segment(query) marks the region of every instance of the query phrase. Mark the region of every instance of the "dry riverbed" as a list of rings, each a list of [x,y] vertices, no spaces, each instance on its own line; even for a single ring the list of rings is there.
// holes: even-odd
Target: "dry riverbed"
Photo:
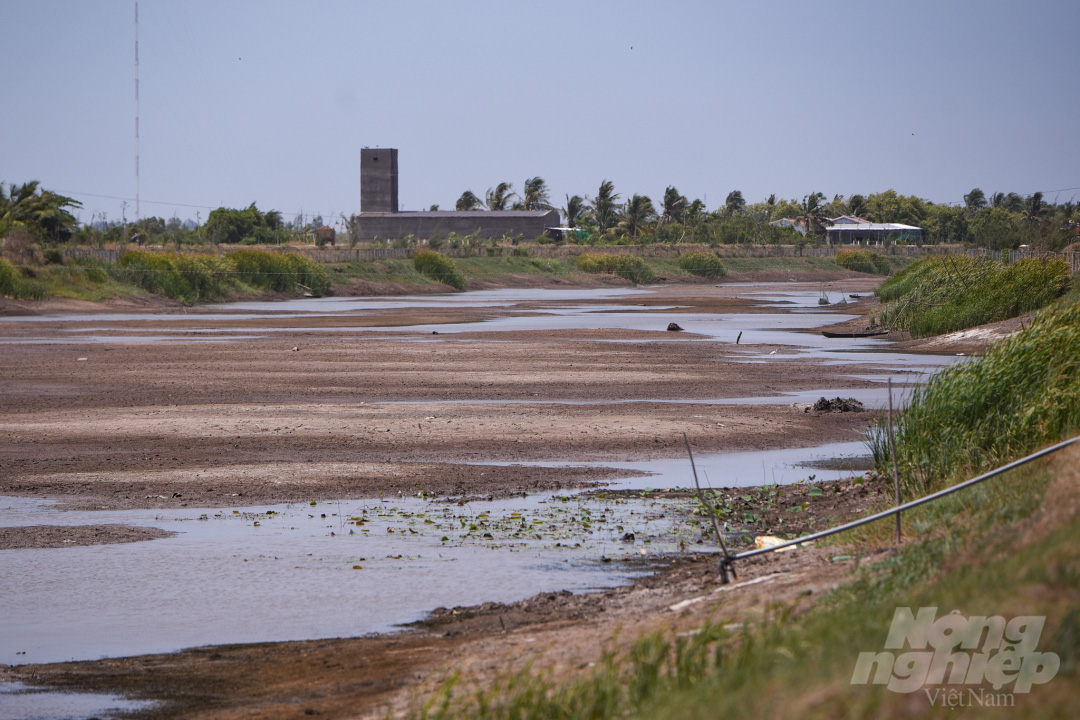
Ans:
[[[0,445],[5,462],[0,494],[54,499],[69,509],[207,508],[420,494],[452,501],[597,487],[617,474],[602,462],[684,457],[684,433],[697,453],[807,447],[859,439],[871,413],[817,413],[789,405],[715,404],[715,399],[755,397],[816,388],[869,388],[871,368],[830,364],[746,337],[739,342],[704,341],[693,332],[693,317],[728,312],[768,312],[739,285],[665,286],[627,301],[641,306],[634,328],[484,332],[482,328],[434,337],[431,332],[361,333],[356,328],[462,323],[505,316],[507,308],[443,306],[327,316],[276,318],[229,319],[214,309],[179,309],[167,320],[102,319],[91,324],[71,319],[8,319],[0,328],[4,380],[0,385]],[[603,648],[653,626],[680,630],[711,616],[738,622],[775,602],[801,608],[843,579],[857,561],[836,548],[818,547],[757,558],[740,566],[740,579],[758,583],[722,590],[708,545],[694,545],[677,556],[650,560],[653,572],[630,585],[588,594],[549,593],[516,603],[434,610],[429,620],[400,633],[359,638],[198,648],[174,654],[0,669],[0,678],[71,689],[106,691],[164,702],[146,716],[243,718],[314,715],[333,719],[407,710],[454,670],[477,682],[526,663],[563,670],[588,666]],[[861,515],[881,499],[884,487],[870,480],[827,485],[723,492],[749,533],[797,533]],[[131,528],[38,526],[0,531],[0,549],[140,540]],[[869,293],[879,280],[854,275],[826,288],[835,293]],[[665,307],[691,318],[684,333],[666,332]],[[211,343],[215,333],[251,335]],[[818,292],[824,285],[816,281],[794,288]],[[538,301],[526,309],[540,316],[546,307]],[[168,341],[143,341],[158,329]],[[609,305],[610,299],[575,303]]]

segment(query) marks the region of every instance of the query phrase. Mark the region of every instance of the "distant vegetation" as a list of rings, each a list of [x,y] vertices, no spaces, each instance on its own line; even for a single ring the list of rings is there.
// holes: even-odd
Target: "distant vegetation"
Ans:
[[[725,265],[716,255],[705,252],[691,252],[680,255],[678,261],[679,267],[695,275],[708,278],[717,278],[724,277],[727,273]]]
[[[651,267],[640,257],[625,255],[584,253],[578,256],[575,264],[581,272],[614,274],[637,284],[652,283],[655,279],[655,274]]]
[[[868,250],[845,250],[837,251],[836,260],[837,264],[849,270],[871,274],[884,275],[889,275],[892,268],[887,258],[879,253],[872,252]]]
[[[189,304],[219,299],[232,293],[255,290],[272,290],[301,294],[306,292],[316,296],[325,294],[330,289],[330,279],[324,267],[301,255],[253,250],[238,251],[221,256],[153,252],[137,250],[126,253],[120,258],[115,271],[117,275],[149,292],[162,295]]]
[[[1040,309],[1065,292],[1069,279],[1068,267],[1062,260],[1027,258],[1008,265],[988,258],[972,258],[960,255],[926,257],[912,264],[882,284],[876,294],[886,305],[882,312],[882,323],[896,330],[908,330],[916,338],[951,332],[1007,319]]]
[[[415,254],[413,260],[415,268],[424,275],[444,283],[459,290],[464,290],[466,286],[465,276],[453,260],[437,252],[423,249]]]

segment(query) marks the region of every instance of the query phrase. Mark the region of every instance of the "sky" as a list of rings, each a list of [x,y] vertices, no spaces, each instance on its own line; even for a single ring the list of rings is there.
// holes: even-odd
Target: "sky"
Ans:
[[[450,209],[465,189],[480,195],[504,180],[518,190],[534,175],[547,180],[553,206],[564,206],[566,195],[593,196],[604,179],[624,198],[643,193],[658,205],[668,185],[714,209],[736,188],[750,202],[822,192],[828,197],[891,190],[941,203],[957,203],[975,186],[987,192],[1047,193],[1047,201],[1080,199],[1080,4],[1074,0],[745,1],[441,0],[142,0],[138,3],[139,177],[136,184],[135,0],[1,0],[0,183],[33,181],[83,202],[80,221],[154,216],[204,220],[212,208],[249,206],[333,220],[360,211],[360,149],[366,147],[398,148],[401,210]]]

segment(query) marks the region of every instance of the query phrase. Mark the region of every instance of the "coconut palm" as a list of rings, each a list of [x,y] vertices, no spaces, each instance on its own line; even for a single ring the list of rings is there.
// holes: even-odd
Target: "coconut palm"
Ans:
[[[662,205],[662,218],[666,221],[681,223],[684,221],[689,204],[689,202],[686,197],[680,194],[674,186],[669,186],[665,192]]]
[[[742,211],[746,207],[746,202],[740,190],[734,190],[728,194],[725,203],[725,212],[729,215],[733,215]]]
[[[39,181],[31,181],[20,185],[10,184],[8,194],[4,195],[2,183],[0,186],[0,225],[10,227],[17,223],[22,225],[34,236],[43,241],[61,242],[70,239],[77,225],[77,219],[65,209],[81,207],[81,203],[71,198],[46,190],[41,190]]]
[[[655,210],[649,197],[635,194],[629,199],[624,208],[621,221],[619,225],[632,239],[636,239],[643,225],[655,216]]]
[[[1040,221],[1048,208],[1043,201],[1043,192],[1037,192],[1027,198],[1023,203],[1022,215],[1029,227]]]
[[[566,195],[566,205],[561,211],[566,221],[567,226],[572,228],[577,226],[577,223],[585,219],[588,210],[586,206],[585,201],[582,197],[577,195],[572,196]]]
[[[968,193],[963,196],[965,206],[969,211],[974,212],[987,206],[987,200],[983,191],[979,188],[974,188]]]
[[[457,201],[455,207],[456,211],[466,211],[483,209],[483,202],[470,190],[466,190]]]
[[[505,211],[511,199],[515,194],[512,190],[512,184],[507,182],[501,182],[494,189],[490,189],[486,192],[485,199],[485,204],[490,211]]]
[[[825,207],[821,204],[824,200],[824,194],[820,192],[815,192],[805,196],[801,204],[798,219],[804,223],[806,230],[808,234],[820,234],[823,230],[823,222]]]
[[[618,209],[616,202],[619,197],[614,191],[614,187],[612,181],[604,180],[601,184],[596,198],[591,201],[592,216],[598,230],[602,233],[615,225],[618,219]]]
[[[548,188],[543,178],[536,176],[525,181],[522,202],[522,209],[527,210],[552,210],[549,200]]]

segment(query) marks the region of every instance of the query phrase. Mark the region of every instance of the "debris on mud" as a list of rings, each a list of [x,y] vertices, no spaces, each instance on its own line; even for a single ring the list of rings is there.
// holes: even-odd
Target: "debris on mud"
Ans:
[[[852,398],[843,398],[837,397],[831,400],[822,397],[806,410],[816,412],[816,413],[837,412],[863,412],[865,409],[862,403]]]

